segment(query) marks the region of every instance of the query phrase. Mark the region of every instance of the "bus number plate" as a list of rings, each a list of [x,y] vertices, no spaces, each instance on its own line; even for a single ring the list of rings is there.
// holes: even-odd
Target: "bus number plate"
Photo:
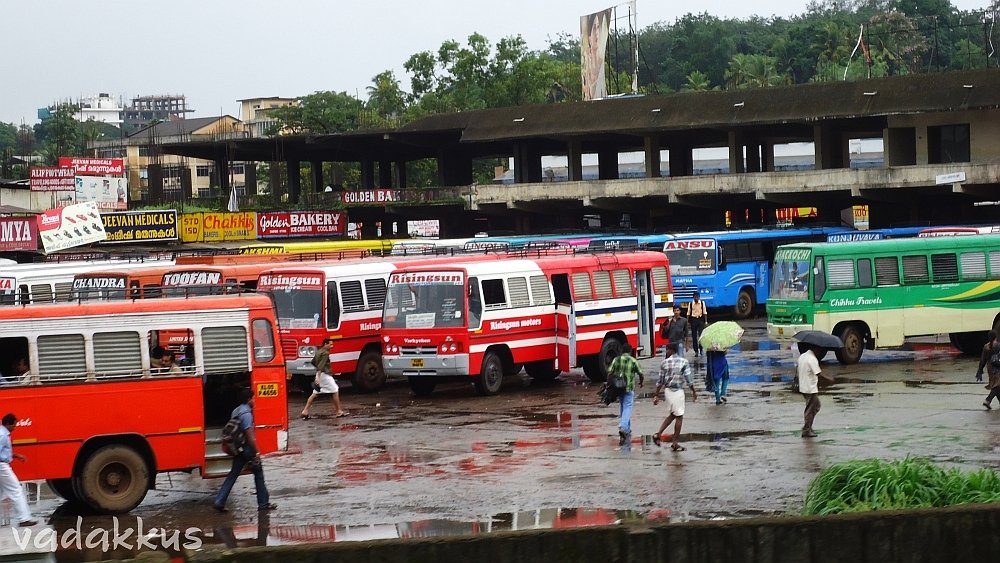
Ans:
[[[411,359],[411,367],[416,368],[422,368],[424,367],[424,363],[423,359]]]
[[[784,330],[783,327],[778,327],[777,331],[778,335],[782,335],[784,334]]]
[[[274,383],[263,383],[257,385],[257,397],[277,397],[279,394],[279,388],[278,384]]]

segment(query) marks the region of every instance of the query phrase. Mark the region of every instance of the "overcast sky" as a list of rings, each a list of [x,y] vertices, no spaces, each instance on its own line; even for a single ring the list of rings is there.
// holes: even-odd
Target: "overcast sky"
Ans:
[[[195,116],[239,115],[238,99],[269,96],[296,97],[322,90],[345,91],[365,99],[372,77],[385,69],[394,70],[406,91],[410,83],[401,66],[410,55],[420,51],[437,49],[445,39],[462,42],[473,32],[481,33],[493,44],[503,37],[521,35],[532,50],[541,50],[562,31],[578,35],[579,16],[613,6],[613,0],[357,0],[350,2],[323,0],[103,0],[97,3],[74,0],[4,0],[0,44],[0,121],[34,124],[38,107],[103,92],[127,99],[141,95],[184,94]],[[670,23],[689,11],[706,12],[719,17],[786,16],[804,13],[804,0],[772,0],[764,3],[741,0],[702,0],[696,3],[662,0],[638,0],[638,20],[640,29],[660,21]],[[983,9],[988,0],[951,0],[961,10]],[[618,9],[619,18],[628,14],[624,5]]]

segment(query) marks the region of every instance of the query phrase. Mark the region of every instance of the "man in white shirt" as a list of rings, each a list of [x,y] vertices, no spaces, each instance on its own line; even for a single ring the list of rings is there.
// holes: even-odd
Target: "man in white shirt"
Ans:
[[[27,458],[23,455],[12,451],[11,432],[15,429],[17,420],[14,414],[8,413],[2,417],[2,426],[0,426],[0,492],[1,498],[7,498],[11,499],[16,513],[16,517],[21,527],[28,527],[36,525],[38,521],[33,518],[29,508],[20,482],[9,464],[15,459],[26,462]]]
[[[821,406],[818,396],[818,382],[820,376],[832,381],[832,377],[825,376],[822,372],[813,346],[805,343],[799,343],[798,348],[800,353],[797,363],[797,373],[800,391],[806,399],[806,403],[804,411],[804,424],[801,435],[804,439],[818,436],[813,430],[813,422],[816,415],[820,410]]]

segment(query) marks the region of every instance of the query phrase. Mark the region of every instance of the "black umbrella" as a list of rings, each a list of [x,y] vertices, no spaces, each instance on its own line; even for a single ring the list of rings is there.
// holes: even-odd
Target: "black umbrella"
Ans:
[[[844,347],[843,341],[838,337],[823,331],[815,330],[807,330],[796,333],[793,338],[800,342],[826,349],[840,349]]]

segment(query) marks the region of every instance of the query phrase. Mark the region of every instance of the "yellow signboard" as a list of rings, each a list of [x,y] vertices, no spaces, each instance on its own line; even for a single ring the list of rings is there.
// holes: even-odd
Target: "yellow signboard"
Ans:
[[[183,242],[213,242],[251,240],[256,240],[257,234],[256,212],[219,213],[209,212],[207,213],[189,213],[181,215],[181,233]]]

